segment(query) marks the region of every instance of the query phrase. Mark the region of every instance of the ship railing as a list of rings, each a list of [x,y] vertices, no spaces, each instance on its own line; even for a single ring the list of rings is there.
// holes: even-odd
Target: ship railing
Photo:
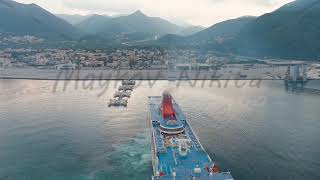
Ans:
[[[197,150],[201,149],[201,150],[203,149],[199,141],[195,135],[194,134],[191,128],[189,128],[191,127],[187,125],[185,128],[189,137],[194,145],[196,149]]]
[[[151,154],[152,158],[153,172],[156,172],[156,168],[155,167],[157,166],[155,166],[157,163],[155,157],[155,147],[154,147],[155,145],[153,132],[153,128],[151,126],[150,119],[151,121],[150,117],[151,119],[150,113],[148,113],[148,119],[147,123],[149,126],[149,133],[151,144],[151,149],[152,153]],[[154,179],[153,177],[152,179]]]
[[[174,105],[173,103],[174,108],[177,113],[176,114],[178,118],[182,121],[186,121],[186,118],[184,114],[179,106],[175,101],[174,99]]]
[[[207,154],[208,154],[201,144],[200,143],[200,142],[197,136],[195,135],[193,130],[191,126],[190,127],[188,120],[186,124],[186,130],[187,128],[190,132],[191,130],[191,133],[187,133],[193,136],[195,140],[193,141],[197,143],[197,147],[198,147],[204,152]],[[208,155],[209,160],[212,162],[212,160],[210,156]]]
[[[166,149],[164,145],[163,139],[161,138],[162,136],[159,130],[158,129],[154,129],[154,133],[155,133],[154,135],[156,143],[155,141],[155,143],[157,151],[157,152],[162,153],[166,153]]]

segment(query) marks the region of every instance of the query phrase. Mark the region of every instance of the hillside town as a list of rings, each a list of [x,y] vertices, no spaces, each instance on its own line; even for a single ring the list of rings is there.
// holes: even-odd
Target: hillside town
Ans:
[[[128,69],[165,68],[166,61],[163,54],[159,51],[137,50],[119,50],[114,52],[110,52],[98,50],[93,51],[77,50],[73,50],[69,49],[65,50],[59,49],[46,49],[42,50],[34,49],[7,49],[3,50],[0,50],[0,62],[10,67],[31,67],[47,69],[63,69],[63,68],[80,69]]]
[[[236,56],[209,51],[203,52],[203,51],[180,49],[158,49],[154,48],[140,49],[121,49],[103,50],[99,49],[93,50],[75,49],[59,49],[7,48],[0,51],[0,69],[3,77],[29,78],[50,79],[55,79],[58,71],[65,70],[81,70],[82,78],[87,79],[88,73],[104,73],[108,72],[113,74],[112,77],[118,79],[116,71],[125,71],[132,74],[127,77],[134,76],[134,71],[140,71],[145,78],[177,79],[181,78],[202,79],[228,79],[232,78],[237,79],[284,79],[286,75],[288,67],[298,66],[305,68],[310,79],[320,79],[320,66],[318,62],[290,60],[276,59],[259,59],[248,57]],[[188,75],[180,73],[188,70]],[[147,77],[147,73],[152,74],[152,76]],[[110,77],[103,77],[108,79]]]
[[[0,46],[6,46],[23,45],[29,45],[41,43],[45,41],[43,38],[35,37],[37,36],[27,35],[22,35],[24,36],[18,35],[4,34],[0,33]]]
[[[26,68],[30,67],[42,69],[118,69],[135,69],[139,70],[148,69],[166,69],[170,63],[175,63],[183,64],[190,63],[199,64],[205,68],[211,69],[212,66],[220,66],[228,62],[227,57],[220,57],[210,53],[204,54],[197,53],[197,51],[187,50],[169,50],[147,49],[138,49],[128,50],[126,49],[110,51],[104,50],[95,50],[91,51],[85,50],[59,49],[46,49],[42,50],[36,49],[28,49],[24,48],[18,49],[8,48],[0,51],[0,61],[2,65],[7,67]]]

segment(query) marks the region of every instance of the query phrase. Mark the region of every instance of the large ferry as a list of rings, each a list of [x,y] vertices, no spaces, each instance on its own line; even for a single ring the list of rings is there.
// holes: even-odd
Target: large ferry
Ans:
[[[197,137],[179,106],[173,98],[170,93],[165,91],[162,96],[153,96],[149,97],[149,118],[148,122],[150,126],[151,143],[153,170],[153,174],[152,179],[155,180],[234,180],[230,172],[220,172],[216,164],[212,161],[210,157],[202,146]]]

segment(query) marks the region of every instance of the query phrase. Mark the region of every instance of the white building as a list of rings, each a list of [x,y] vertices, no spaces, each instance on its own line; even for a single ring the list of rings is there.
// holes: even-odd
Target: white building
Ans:
[[[59,64],[61,65],[57,65],[56,64],[55,69],[60,70],[75,70],[77,66],[76,64]]]

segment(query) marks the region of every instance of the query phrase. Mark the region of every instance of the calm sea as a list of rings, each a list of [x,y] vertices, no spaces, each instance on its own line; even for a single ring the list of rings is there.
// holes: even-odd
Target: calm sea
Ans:
[[[120,85],[120,82],[110,81],[97,82],[68,81],[64,90],[64,82],[21,80],[0,80],[0,180],[115,180],[145,180],[150,179],[152,172],[148,132],[146,121],[147,115],[147,97],[153,95],[160,95],[165,90],[170,90],[190,121],[201,142],[211,156],[220,165],[221,169],[230,170],[236,180],[280,180],[284,179],[297,180],[320,180],[320,94],[314,91],[296,92],[287,92],[282,81],[262,81],[258,88],[256,82],[250,85],[250,81],[230,82],[222,81],[213,83],[200,81],[194,86],[188,82],[181,83],[164,81],[158,81],[153,86],[146,82],[138,82],[139,86],[133,92],[127,108],[108,108],[106,104],[116,90],[114,86]]]

